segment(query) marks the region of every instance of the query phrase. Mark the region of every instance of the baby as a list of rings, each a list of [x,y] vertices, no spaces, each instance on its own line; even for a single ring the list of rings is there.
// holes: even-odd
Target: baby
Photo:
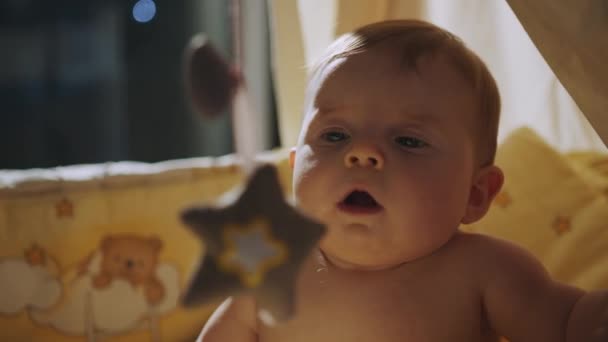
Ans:
[[[515,245],[487,236],[462,232],[458,225],[475,222],[484,216],[503,183],[503,173],[494,163],[500,107],[500,100],[496,83],[484,63],[454,35],[429,23],[412,20],[399,20],[372,24],[337,39],[312,71],[307,93],[303,126],[297,145],[290,154],[296,204],[303,212],[326,224],[328,232],[303,266],[296,287],[296,317],[276,326],[265,325],[257,316],[255,300],[245,296],[227,299],[212,315],[198,339],[203,342],[342,341],[461,342],[496,341],[503,335],[511,341],[550,342],[608,341],[608,293],[592,293],[554,282],[540,264],[528,253]]]

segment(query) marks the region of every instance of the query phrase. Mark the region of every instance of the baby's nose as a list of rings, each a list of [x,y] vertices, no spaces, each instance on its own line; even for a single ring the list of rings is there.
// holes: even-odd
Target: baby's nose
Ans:
[[[344,161],[346,167],[351,168],[355,166],[364,167],[372,167],[373,169],[380,170],[383,168],[384,162],[384,158],[382,154],[378,149],[368,145],[358,145],[353,147],[345,156]]]

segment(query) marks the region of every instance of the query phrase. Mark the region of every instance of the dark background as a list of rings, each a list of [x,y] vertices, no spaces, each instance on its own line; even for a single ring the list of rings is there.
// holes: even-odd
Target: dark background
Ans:
[[[194,33],[204,31],[224,55],[230,58],[232,42],[229,0],[156,0],[157,14],[150,22],[140,23],[134,20],[131,10],[137,1],[125,0],[0,0],[0,169],[20,169],[123,160],[133,160],[149,162],[206,155],[223,155],[233,151],[229,113],[217,119],[204,119],[194,114],[184,91],[182,73],[182,52]],[[279,145],[275,122],[273,145]]]

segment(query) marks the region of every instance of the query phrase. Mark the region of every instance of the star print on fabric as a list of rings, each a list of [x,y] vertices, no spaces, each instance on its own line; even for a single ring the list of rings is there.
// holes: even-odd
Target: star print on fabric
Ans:
[[[244,187],[235,190],[223,197],[218,205],[188,208],[182,214],[181,219],[194,233],[202,239],[206,253],[202,257],[196,272],[192,277],[182,300],[185,307],[209,304],[216,304],[228,297],[244,294],[252,295],[256,300],[260,316],[271,317],[271,321],[285,321],[294,315],[294,291],[295,281],[301,265],[316,245],[325,231],[325,226],[309,218],[285,201],[277,175],[276,166],[265,164],[255,169]]]
[[[571,221],[569,217],[559,216],[557,216],[553,224],[553,229],[557,234],[558,235],[562,235],[565,233],[569,232],[571,229]]]
[[[503,208],[507,208],[512,203],[512,199],[509,193],[505,191],[500,191],[495,198],[494,203],[500,207]]]
[[[268,270],[283,263],[286,259],[287,255],[287,248],[282,242],[275,239],[271,236],[269,223],[266,220],[258,218],[251,223],[242,227],[236,225],[232,225],[224,229],[224,241],[227,246],[225,250],[219,257],[219,264],[223,270],[236,273],[244,284],[249,287],[254,287],[260,284],[263,277]]]
[[[69,199],[65,198],[62,199],[56,203],[55,208],[56,216],[59,218],[66,218],[73,217],[74,213],[74,208],[73,204]]]

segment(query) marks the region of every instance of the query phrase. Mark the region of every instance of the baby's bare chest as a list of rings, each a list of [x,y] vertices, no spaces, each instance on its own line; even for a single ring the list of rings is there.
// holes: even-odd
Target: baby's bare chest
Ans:
[[[375,341],[390,342],[395,341],[418,342],[497,341],[490,332],[484,319],[482,305],[479,295],[468,283],[430,272],[418,276],[402,277],[398,274],[368,278],[353,276],[327,276],[313,275],[299,283],[296,298],[297,316],[287,323],[274,327],[261,327],[260,332],[260,342],[288,341],[292,342],[307,341]]]

